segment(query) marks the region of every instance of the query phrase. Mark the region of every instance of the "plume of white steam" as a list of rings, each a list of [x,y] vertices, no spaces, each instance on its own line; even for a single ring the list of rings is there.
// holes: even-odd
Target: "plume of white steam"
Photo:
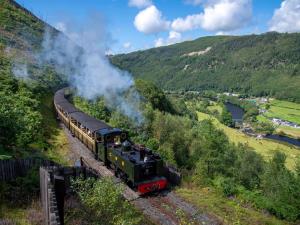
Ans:
[[[98,18],[93,18],[89,23],[77,31],[71,30],[66,25],[66,36],[63,34],[54,35],[46,30],[43,45],[43,49],[38,58],[41,63],[48,62],[55,66],[57,72],[61,73],[67,76],[71,86],[75,87],[80,95],[90,100],[103,95],[109,107],[114,108],[118,110],[134,120],[135,122],[140,123],[143,121],[143,117],[139,109],[140,97],[137,92],[132,88],[134,81],[132,77],[128,72],[122,71],[111,65],[105,54],[107,50],[107,45],[111,42],[101,23]]]
[[[24,79],[25,80],[29,78],[28,74],[27,65],[28,64],[20,63],[14,63],[12,69],[12,71],[15,77],[20,79]]]

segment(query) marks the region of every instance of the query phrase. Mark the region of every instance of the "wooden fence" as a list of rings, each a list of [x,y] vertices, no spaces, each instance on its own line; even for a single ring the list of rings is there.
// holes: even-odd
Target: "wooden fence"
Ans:
[[[16,179],[17,177],[24,176],[26,175],[28,171],[34,168],[38,168],[37,169],[41,166],[52,166],[57,165],[57,164],[51,161],[37,158],[27,158],[25,159],[16,159],[0,160],[0,181],[8,181]]]
[[[51,182],[50,178],[50,174],[47,169],[40,167],[40,190],[42,206],[44,216],[45,224],[46,225],[61,225],[61,222],[59,216],[57,203],[54,188],[52,183]]]

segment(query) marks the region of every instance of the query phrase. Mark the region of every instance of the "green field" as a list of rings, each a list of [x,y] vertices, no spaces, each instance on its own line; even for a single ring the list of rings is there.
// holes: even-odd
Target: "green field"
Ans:
[[[261,154],[266,160],[270,159],[275,151],[278,150],[285,153],[287,156],[286,164],[288,168],[293,170],[295,166],[295,161],[300,155],[300,149],[291,145],[282,144],[278,142],[270,140],[264,139],[258,139],[254,137],[251,137],[233,128],[228,127],[220,122],[214,117],[207,114],[201,112],[197,112],[198,118],[200,121],[206,119],[210,119],[216,127],[223,130],[228,137],[230,141],[236,144],[240,143],[247,144],[251,147],[257,152]]]
[[[276,100],[272,100],[270,103],[270,107],[265,115],[266,117],[271,118],[278,118],[292,122],[299,124],[300,124],[300,104],[295,103],[286,101]]]
[[[288,136],[298,139],[300,139],[300,129],[293,128],[291,127],[284,126],[280,126],[276,129],[276,133],[283,133]]]
[[[217,111],[220,115],[222,112],[222,107],[218,104],[215,102],[212,103],[213,105],[208,106],[207,109],[212,112],[215,111]]]

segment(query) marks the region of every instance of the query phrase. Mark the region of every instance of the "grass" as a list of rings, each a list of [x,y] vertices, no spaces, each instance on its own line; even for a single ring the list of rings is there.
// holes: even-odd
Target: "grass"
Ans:
[[[0,210],[3,212],[5,212],[5,215],[2,216],[0,213],[0,218],[5,218],[5,220],[7,220],[13,222],[17,222],[18,225],[30,225],[30,224],[26,217],[27,217],[26,209],[25,208],[21,208],[9,207],[7,205],[3,204],[4,205],[0,205]],[[1,219],[0,220],[1,222]]]
[[[221,114],[223,110],[221,106],[215,102],[213,102],[213,105],[207,107],[207,109],[211,112],[216,111],[220,114]]]
[[[271,118],[278,118],[292,122],[299,124],[300,124],[300,104],[295,103],[286,101],[278,100],[272,100],[270,103],[270,107],[265,115],[266,117]]]
[[[69,151],[68,139],[63,130],[59,127],[55,116],[53,104],[53,94],[48,93],[43,97],[41,106],[40,110],[42,114],[43,118],[43,126],[44,130],[43,132],[46,139],[46,144],[42,143],[42,147],[40,143],[36,143],[36,147],[45,149],[44,153],[45,157],[58,163],[65,165],[70,165],[70,162],[67,156]]]
[[[26,207],[15,207],[14,205],[8,206],[7,204],[1,203],[0,206],[0,225],[2,219],[8,221],[12,222],[11,224],[21,225],[25,225],[42,224],[44,220],[43,215],[41,211],[41,206],[39,202],[38,201],[34,201]]]
[[[276,130],[277,133],[284,133],[288,136],[298,139],[300,139],[300,129],[295,128],[291,127],[283,126],[279,126]]]
[[[225,224],[233,224],[256,225],[267,225],[265,224],[274,225],[284,225],[291,224],[286,221],[283,221],[276,218],[275,217],[251,207],[252,206],[238,198],[226,198],[220,193],[212,187],[198,187],[182,185],[184,186],[176,190],[177,194],[193,204],[202,211],[206,213],[212,214],[217,217]]]
[[[253,137],[248,136],[240,131],[226,126],[221,123],[214,117],[207,114],[201,112],[197,112],[198,118],[200,121],[206,119],[210,119],[216,127],[224,131],[224,132],[228,137],[230,141],[236,144],[241,143],[246,144],[253,148],[257,152],[261,154],[266,160],[270,159],[275,151],[278,150],[286,154],[287,156],[286,165],[289,169],[293,170],[295,167],[295,162],[298,156],[300,158],[300,149],[291,145],[283,144],[275,141],[264,139],[260,140]]]

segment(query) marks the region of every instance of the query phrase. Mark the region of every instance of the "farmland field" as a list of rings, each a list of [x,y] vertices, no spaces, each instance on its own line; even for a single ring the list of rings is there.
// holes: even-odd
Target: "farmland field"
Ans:
[[[269,119],[273,118],[277,118],[285,120],[296,123],[300,125],[300,104],[290,102],[286,101],[276,100],[272,100],[270,104],[270,108],[266,114],[257,116],[258,121],[270,121]],[[294,138],[300,138],[300,129],[295,128],[287,126],[283,126],[281,125],[276,128],[276,133],[283,133],[288,136],[290,136]],[[265,105],[262,106],[265,107]]]
[[[278,118],[292,122],[299,124],[300,124],[300,104],[290,102],[286,101],[276,100],[272,100],[270,103],[270,108],[266,114],[265,115],[266,117],[271,118]]]

